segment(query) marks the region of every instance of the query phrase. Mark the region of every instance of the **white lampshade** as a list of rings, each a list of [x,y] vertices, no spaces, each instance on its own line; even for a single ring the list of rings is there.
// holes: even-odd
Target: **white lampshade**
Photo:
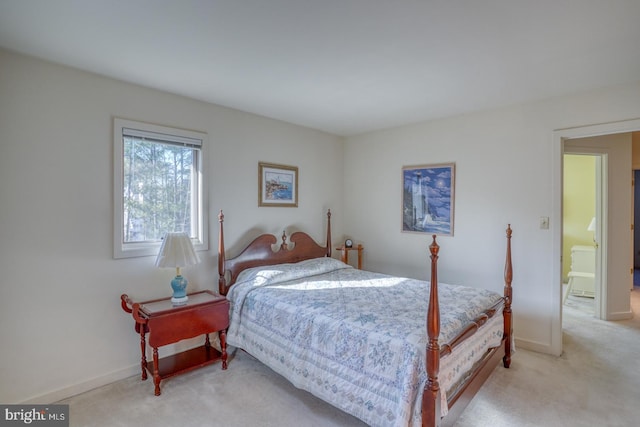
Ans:
[[[175,233],[167,233],[163,241],[155,263],[156,267],[171,267],[178,268],[196,264],[199,262],[199,258],[194,248],[190,238],[186,233]]]
[[[588,226],[587,230],[592,232],[595,231],[596,222],[596,218],[594,216]]]
[[[171,300],[174,305],[179,305],[186,304],[188,300],[188,296],[186,292],[188,281],[180,273],[180,268],[198,263],[199,259],[189,236],[185,233],[167,233],[164,239],[157,257],[155,265],[158,267],[171,267],[176,268],[176,276],[171,282],[173,293]]]

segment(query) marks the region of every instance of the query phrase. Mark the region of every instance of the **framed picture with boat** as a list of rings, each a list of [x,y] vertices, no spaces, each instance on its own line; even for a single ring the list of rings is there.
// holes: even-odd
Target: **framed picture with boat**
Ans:
[[[298,167],[271,163],[259,162],[259,195],[258,202],[259,206],[274,207],[297,207],[298,203]]]
[[[455,162],[430,165],[408,166],[402,167],[402,183],[403,187],[402,208],[402,232],[413,232],[453,236],[454,214]]]

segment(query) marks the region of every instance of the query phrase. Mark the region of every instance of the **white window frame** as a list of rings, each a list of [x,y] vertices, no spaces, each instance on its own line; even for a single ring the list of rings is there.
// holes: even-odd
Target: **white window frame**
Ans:
[[[200,132],[169,127],[119,118],[114,118],[113,132],[114,144],[114,186],[113,190],[114,204],[113,243],[113,257],[117,259],[156,255],[162,242],[146,242],[124,243],[124,197],[123,193],[124,175],[124,133],[131,134],[131,133],[161,135],[168,141],[178,142],[186,140],[200,142],[199,158],[197,162],[197,169],[198,191],[194,192],[191,203],[196,205],[198,209],[192,209],[192,214],[197,225],[196,236],[192,238],[194,246],[197,251],[205,251],[209,249],[208,236],[208,205],[206,184],[207,180],[207,134]]]

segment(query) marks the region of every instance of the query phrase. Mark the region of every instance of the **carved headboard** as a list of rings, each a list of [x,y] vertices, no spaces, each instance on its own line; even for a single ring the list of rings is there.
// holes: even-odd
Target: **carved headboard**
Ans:
[[[219,224],[218,264],[219,280],[219,291],[221,295],[226,295],[229,289],[235,282],[240,272],[251,267],[289,263],[293,263],[309,259],[323,257],[331,257],[331,213],[328,209],[327,216],[327,234],[325,247],[318,244],[307,234],[299,231],[292,234],[289,239],[293,247],[288,246],[286,233],[282,233],[282,242],[276,252],[272,248],[277,242],[276,236],[269,234],[264,234],[254,239],[237,257],[226,259],[225,254],[223,225],[224,217],[222,210],[218,216]],[[227,272],[231,273],[227,281]]]

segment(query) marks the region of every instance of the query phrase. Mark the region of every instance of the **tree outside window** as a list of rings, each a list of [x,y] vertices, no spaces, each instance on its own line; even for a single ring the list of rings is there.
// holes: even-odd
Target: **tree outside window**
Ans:
[[[124,212],[124,242],[158,241],[168,232],[185,232],[192,236],[191,206],[194,157],[196,149],[160,143],[133,137],[124,137],[124,185],[123,190]]]

